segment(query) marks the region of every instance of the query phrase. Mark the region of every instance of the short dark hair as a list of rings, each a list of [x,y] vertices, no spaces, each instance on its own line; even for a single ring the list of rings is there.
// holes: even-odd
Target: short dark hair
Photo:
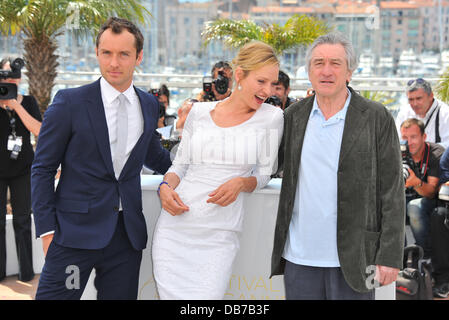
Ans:
[[[211,72],[211,74],[213,77],[215,70],[223,68],[224,69],[228,69],[232,71],[232,68],[228,62],[224,61],[219,61],[212,67]]]
[[[290,79],[288,75],[284,72],[280,70],[279,69],[278,80],[277,85],[282,84],[286,90],[287,89],[290,87]]]
[[[400,127],[402,129],[403,127],[407,129],[408,128],[409,128],[413,125],[417,125],[419,128],[422,136],[425,132],[425,126],[423,122],[423,121],[420,120],[415,118],[409,118],[402,122],[402,123]]]
[[[159,90],[159,97],[160,95],[164,95],[167,97],[167,101],[169,105],[170,93],[170,92],[168,88],[165,84],[162,84]]]
[[[111,29],[112,33],[119,34],[124,30],[122,29],[127,29],[127,31],[134,35],[135,39],[135,44],[137,55],[143,50],[144,39],[142,34],[140,30],[136,25],[129,21],[125,19],[117,17],[110,17],[101,27],[97,36],[96,41],[96,47],[98,48],[101,36],[107,29]]]

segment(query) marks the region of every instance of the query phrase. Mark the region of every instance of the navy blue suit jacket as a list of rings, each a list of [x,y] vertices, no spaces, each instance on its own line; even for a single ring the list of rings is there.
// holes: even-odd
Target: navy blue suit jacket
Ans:
[[[132,245],[137,251],[146,247],[147,239],[147,231],[142,209],[140,173],[143,165],[164,174],[171,165],[169,153],[161,146],[159,139],[155,134],[159,112],[159,104],[153,96],[139,89],[134,88],[140,101],[144,123],[143,133],[131,153],[117,181],[112,162],[108,131],[100,87],[100,80],[78,88],[60,90],[55,96],[52,104],[45,113],[44,120],[41,128],[31,174],[32,194],[32,204],[37,236],[55,229],[53,241],[62,246],[84,249],[97,249],[104,248],[113,236],[118,218],[119,200],[121,197],[125,227]],[[56,191],[54,177],[60,164],[61,174]]]

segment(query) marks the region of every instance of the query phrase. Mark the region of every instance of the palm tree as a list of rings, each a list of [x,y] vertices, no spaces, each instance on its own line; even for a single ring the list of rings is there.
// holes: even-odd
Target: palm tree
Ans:
[[[446,103],[449,103],[449,69],[444,72],[436,86],[434,91],[435,91],[437,97]]]
[[[40,106],[41,112],[45,111],[50,102],[52,89],[57,75],[58,57],[55,53],[58,47],[56,38],[61,35],[68,29],[72,30],[76,37],[95,35],[102,24],[111,16],[119,16],[143,24],[150,13],[140,4],[140,0],[11,0],[0,0],[0,33],[7,35],[14,35],[20,32],[23,38],[24,50],[24,56],[29,84],[29,93],[36,98]]]
[[[328,32],[329,28],[324,21],[304,15],[294,15],[282,26],[275,24],[265,24],[261,26],[250,20],[241,20],[219,19],[207,23],[202,34],[204,41],[203,45],[206,46],[213,40],[222,40],[229,48],[239,48],[253,40],[258,40],[271,45],[277,54],[281,54],[287,50],[310,44],[318,37]]]

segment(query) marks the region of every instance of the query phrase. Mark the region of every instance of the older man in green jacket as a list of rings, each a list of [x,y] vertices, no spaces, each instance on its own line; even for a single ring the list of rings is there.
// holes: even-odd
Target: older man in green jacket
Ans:
[[[289,107],[285,113],[284,140],[284,172],[277,219],[272,260],[272,275],[284,274],[284,279],[287,299],[374,299],[373,289],[377,284],[386,285],[395,281],[403,260],[405,216],[405,197],[399,141],[393,118],[385,107],[378,103],[365,99],[347,86],[357,63],[352,44],[340,33],[332,33],[318,38],[310,48],[306,57],[309,77],[316,94]]]

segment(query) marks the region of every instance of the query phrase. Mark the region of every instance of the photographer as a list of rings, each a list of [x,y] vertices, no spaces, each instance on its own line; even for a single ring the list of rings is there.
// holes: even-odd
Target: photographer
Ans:
[[[433,288],[433,296],[441,298],[447,298],[449,295],[449,222],[448,201],[440,201],[438,208],[431,214],[430,232],[432,251],[431,257],[433,270],[432,275],[435,282]],[[449,186],[449,148],[445,150],[445,151],[440,161],[440,179],[441,185]]]
[[[287,96],[290,92],[290,79],[288,75],[280,69],[278,76],[278,81],[275,86],[275,91],[274,96],[278,97],[282,103],[281,107],[284,111],[289,105],[297,101],[294,99]]]
[[[436,197],[439,178],[439,162],[444,150],[442,146],[437,144],[426,142],[427,137],[424,131],[424,123],[419,119],[411,118],[404,121],[401,125],[400,129],[402,139],[407,141],[409,150],[403,153],[404,174],[406,191],[407,213],[412,231],[417,245],[421,246],[424,250],[424,257],[429,258],[431,253],[430,242],[430,216],[436,205]]]
[[[148,92],[152,94],[158,99],[160,108],[160,111],[158,123],[158,128],[160,128],[173,124],[174,118],[177,118],[174,116],[168,116],[165,111],[169,108],[170,100],[170,92],[168,88],[165,84],[162,84],[160,88],[158,89],[152,89],[148,91]]]
[[[170,156],[172,160],[175,158],[178,147],[182,137],[182,133],[186,119],[194,103],[198,102],[198,100],[189,98],[184,101],[177,111],[178,117],[174,122],[170,132],[170,137],[166,139],[162,139],[161,142],[163,147],[170,151]]]
[[[38,137],[42,120],[35,97],[18,94],[11,98],[0,100],[0,280],[6,276],[6,250],[5,235],[6,217],[7,189],[10,189],[12,212],[19,267],[19,281],[31,281],[34,277],[32,257],[31,224],[30,170],[34,155],[33,149],[30,140],[30,133]],[[15,66],[17,60],[5,59],[0,62],[1,74],[0,87],[10,84],[14,84],[16,89],[21,79],[20,67]]]
[[[231,95],[233,83],[233,72],[231,67],[228,62],[222,61],[218,61],[212,68],[211,72],[212,80],[203,80],[203,91],[199,94],[197,98],[200,102],[211,101],[218,101],[223,100]]]

